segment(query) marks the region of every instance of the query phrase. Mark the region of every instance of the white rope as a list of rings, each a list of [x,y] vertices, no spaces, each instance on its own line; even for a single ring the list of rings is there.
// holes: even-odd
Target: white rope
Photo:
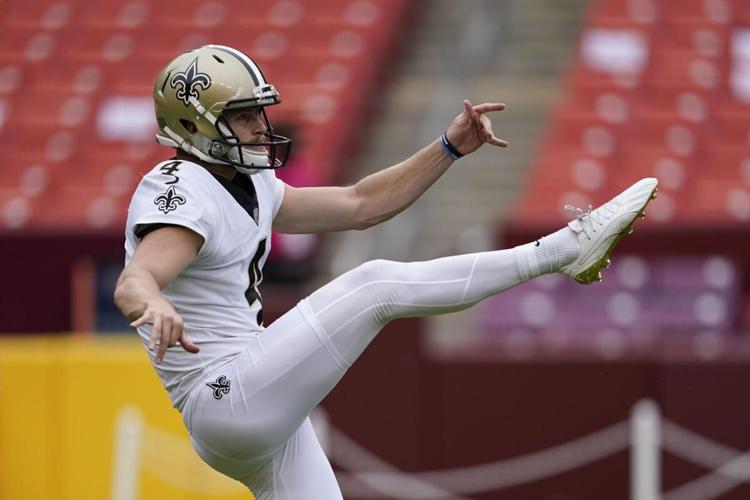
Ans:
[[[337,475],[347,498],[383,498],[465,500],[465,495],[507,488],[558,475],[600,460],[630,447],[630,421],[623,421],[580,438],[539,451],[507,459],[479,465],[433,471],[410,473],[402,471],[378,457],[335,428],[328,427],[333,460],[346,471]],[[193,451],[188,440],[146,424],[138,411],[130,407],[123,407],[116,428],[115,471],[111,498],[126,500],[134,498],[132,488],[137,482],[139,469],[148,471],[162,481],[184,491],[217,495],[239,493],[247,490],[240,484],[230,480],[206,466]],[[680,458],[708,469],[709,473],[660,495],[663,500],[707,500],[716,498],[743,483],[750,483],[750,452],[745,453],[705,437],[664,419],[660,419],[661,447]]]
[[[560,474],[597,461],[628,448],[629,442],[628,422],[620,422],[597,432],[551,448],[517,457],[485,464],[437,471],[419,472],[410,475],[410,480],[434,485],[452,493],[462,495],[495,490],[532,482],[542,478]],[[403,473],[371,467],[374,471],[353,473],[356,479],[370,486],[376,485],[379,490],[400,498],[436,498],[416,494],[407,483]],[[348,470],[362,469],[363,462],[369,460],[383,462],[339,432],[331,429],[334,457],[337,464]],[[347,491],[348,496],[355,498],[359,491]]]
[[[378,477],[372,477],[370,473],[354,472],[347,474],[337,474],[340,485],[347,498],[372,498],[373,491],[388,498],[393,498],[463,500],[462,498],[401,471],[363,447],[334,427],[329,427],[328,431],[332,452],[331,457],[342,468],[353,471],[379,471],[389,476],[389,481],[384,481]]]
[[[750,482],[750,453],[745,453],[702,436],[694,432],[668,421],[663,421],[663,447],[678,457],[711,470],[709,474],[679,486],[663,495],[663,500],[708,500],[719,496],[744,482]]]

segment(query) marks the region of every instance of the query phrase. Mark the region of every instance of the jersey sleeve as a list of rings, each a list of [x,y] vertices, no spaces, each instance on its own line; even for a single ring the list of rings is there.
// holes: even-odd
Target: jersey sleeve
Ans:
[[[274,200],[273,215],[272,219],[276,217],[281,206],[283,201],[285,190],[285,184],[282,180],[277,178],[274,175],[273,182]]]
[[[202,183],[200,172],[190,171],[193,166],[188,164],[166,167],[157,168],[144,177],[134,194],[129,210],[129,218],[130,228],[136,239],[140,239],[153,230],[168,225],[175,225],[185,227],[200,235],[204,241],[201,253],[216,239],[217,213],[209,191]]]

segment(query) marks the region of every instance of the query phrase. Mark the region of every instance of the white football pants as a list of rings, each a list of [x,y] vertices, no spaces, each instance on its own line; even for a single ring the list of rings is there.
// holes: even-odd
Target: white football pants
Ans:
[[[331,390],[381,329],[391,320],[399,317],[432,315],[460,310],[523,281],[515,260],[521,255],[515,249],[447,257],[425,262],[403,263],[380,260],[368,262],[348,272],[316,291],[250,341],[248,348],[229,364],[210,376],[192,392],[183,412],[196,451],[209,465],[249,487],[258,500],[330,500],[342,498],[332,470],[313,432],[307,415]],[[207,384],[223,374],[232,387],[221,399],[216,399]]]

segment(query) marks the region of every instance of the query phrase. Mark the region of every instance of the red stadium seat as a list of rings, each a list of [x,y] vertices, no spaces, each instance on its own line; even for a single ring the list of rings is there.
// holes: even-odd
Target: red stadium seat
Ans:
[[[740,183],[750,186],[750,146],[738,147],[733,147],[722,141],[708,145],[703,167],[704,171],[703,176],[718,180],[734,181]]]
[[[179,8],[163,8],[157,10],[151,20],[158,28],[165,27],[181,28],[186,31],[193,30],[209,30],[221,28],[235,13],[241,10],[254,10],[256,1],[251,5],[246,3],[233,9],[230,2],[214,0],[184,0],[179,3]]]
[[[67,89],[62,89],[44,89],[29,95],[19,104],[14,116],[15,122],[29,127],[37,126],[50,127],[57,127],[61,129],[77,128],[90,126],[95,104],[91,98],[84,95],[74,95]]]
[[[653,24],[659,20],[662,7],[662,2],[655,0],[596,0],[588,11],[587,20],[590,23],[615,20],[620,21],[626,21],[638,24]]]
[[[27,89],[39,94],[44,93],[66,93],[70,95],[93,96],[108,86],[110,78],[110,72],[106,66],[95,64],[58,64],[47,68],[42,72],[34,72],[34,78]],[[123,76],[118,75],[118,80]]]
[[[41,200],[31,220],[36,227],[60,231],[85,233],[93,231],[122,231],[128,206],[128,196],[119,197],[109,195],[101,188],[79,187],[66,183],[52,195]]]
[[[694,87],[705,89],[716,89],[726,81],[725,62],[705,57],[692,50],[674,50],[659,50],[652,53],[650,62],[644,77],[647,83],[657,86],[671,85],[671,86]]]
[[[669,149],[663,146],[655,146],[647,147],[642,144],[635,142],[623,148],[622,167],[615,176],[615,192],[624,189],[631,185],[634,179],[645,177],[657,177],[660,181],[660,189],[668,191],[683,191],[689,188],[696,177],[700,174],[701,165],[695,157],[683,157],[676,155]]]
[[[43,31],[63,30],[71,25],[80,10],[82,2],[65,0],[44,2],[21,0],[11,0],[7,6],[2,19],[3,24],[9,28],[20,27]]]
[[[18,93],[23,89],[29,87],[34,77],[34,73],[28,65],[15,63],[7,64],[0,63],[0,99],[9,99]]]
[[[85,10],[76,19],[76,23],[85,27],[92,28],[106,29],[117,31],[140,30],[149,23],[150,18],[158,8],[158,4],[154,2],[143,0],[110,0],[108,1],[94,2],[87,5]]]
[[[627,121],[632,114],[635,95],[635,91],[613,87],[607,85],[603,86],[590,85],[588,86],[575,86],[571,88],[565,101],[556,111],[557,114],[565,113],[566,114],[589,115],[592,121],[601,121],[612,124],[621,124]]]
[[[716,96],[713,91],[689,87],[673,86],[646,86],[642,89],[640,97],[635,105],[634,111],[636,115],[650,117],[656,116],[661,118],[696,123],[704,122],[714,117]]]
[[[177,55],[188,50],[210,43],[223,43],[218,33],[211,29],[188,29],[178,26],[158,26],[160,27],[148,30],[139,41],[139,56],[154,59],[161,59],[164,66]]]
[[[691,218],[714,222],[718,225],[725,225],[740,223],[747,223],[750,219],[750,188],[733,181],[706,179],[700,179],[696,184],[690,207],[686,207],[686,211]]]
[[[16,163],[5,161],[0,169],[0,190],[16,190],[25,196],[32,197],[44,195],[49,189],[51,184],[54,171],[60,169],[60,165],[54,165],[46,163],[36,163],[30,162]]]
[[[3,162],[18,164],[27,162],[30,164],[43,163],[47,165],[55,165],[64,163],[72,159],[78,153],[80,146],[80,131],[75,129],[62,130],[59,126],[45,124],[40,122],[29,124],[20,121],[9,128],[0,137],[0,146],[3,151]]]
[[[680,21],[670,21],[666,23],[662,30],[659,30],[658,41],[662,47],[667,46],[679,50],[692,51],[701,56],[711,58],[722,58],[728,56],[730,29],[728,25],[713,23],[709,21],[689,19]]]
[[[634,147],[649,147],[664,148],[679,157],[690,157],[698,154],[701,150],[704,138],[703,129],[700,125],[680,121],[676,114],[674,117],[664,116],[658,114],[650,115],[644,114],[638,117],[637,124],[630,129],[629,136],[633,141]]]
[[[679,21],[685,20],[692,21],[694,20],[706,21],[718,24],[728,24],[734,19],[734,2],[731,0],[681,0],[678,2],[665,2],[665,7],[664,16],[672,20]]]
[[[0,65],[15,64],[46,64],[59,54],[59,50],[62,37],[59,32],[45,32],[33,27],[9,27],[3,28],[0,32]]]
[[[736,146],[750,147],[750,115],[736,114],[730,114],[720,115],[718,119],[718,127],[713,132],[719,136],[723,142]]]
[[[32,221],[32,217],[38,203],[37,199],[27,196],[22,190],[14,189],[0,188],[0,229],[7,231],[23,229],[30,225]]]
[[[611,123],[586,114],[580,114],[573,112],[561,114],[555,117],[548,139],[550,145],[559,148],[569,148],[582,149],[592,156],[598,158],[610,158],[617,155],[619,148],[619,142],[623,129],[621,125]]]

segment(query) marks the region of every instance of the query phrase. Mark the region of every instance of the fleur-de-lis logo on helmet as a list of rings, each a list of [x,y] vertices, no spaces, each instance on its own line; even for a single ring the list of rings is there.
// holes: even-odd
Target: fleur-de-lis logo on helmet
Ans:
[[[204,90],[208,89],[211,84],[211,80],[208,74],[198,72],[197,63],[198,59],[196,57],[184,72],[175,73],[171,78],[169,82],[171,87],[176,90],[176,97],[188,106],[191,97],[199,98],[199,89]]]
[[[160,210],[166,214],[173,210],[177,209],[179,205],[184,205],[186,201],[185,197],[176,193],[175,187],[171,186],[166,192],[158,195],[154,200],[154,202],[158,208]]]

